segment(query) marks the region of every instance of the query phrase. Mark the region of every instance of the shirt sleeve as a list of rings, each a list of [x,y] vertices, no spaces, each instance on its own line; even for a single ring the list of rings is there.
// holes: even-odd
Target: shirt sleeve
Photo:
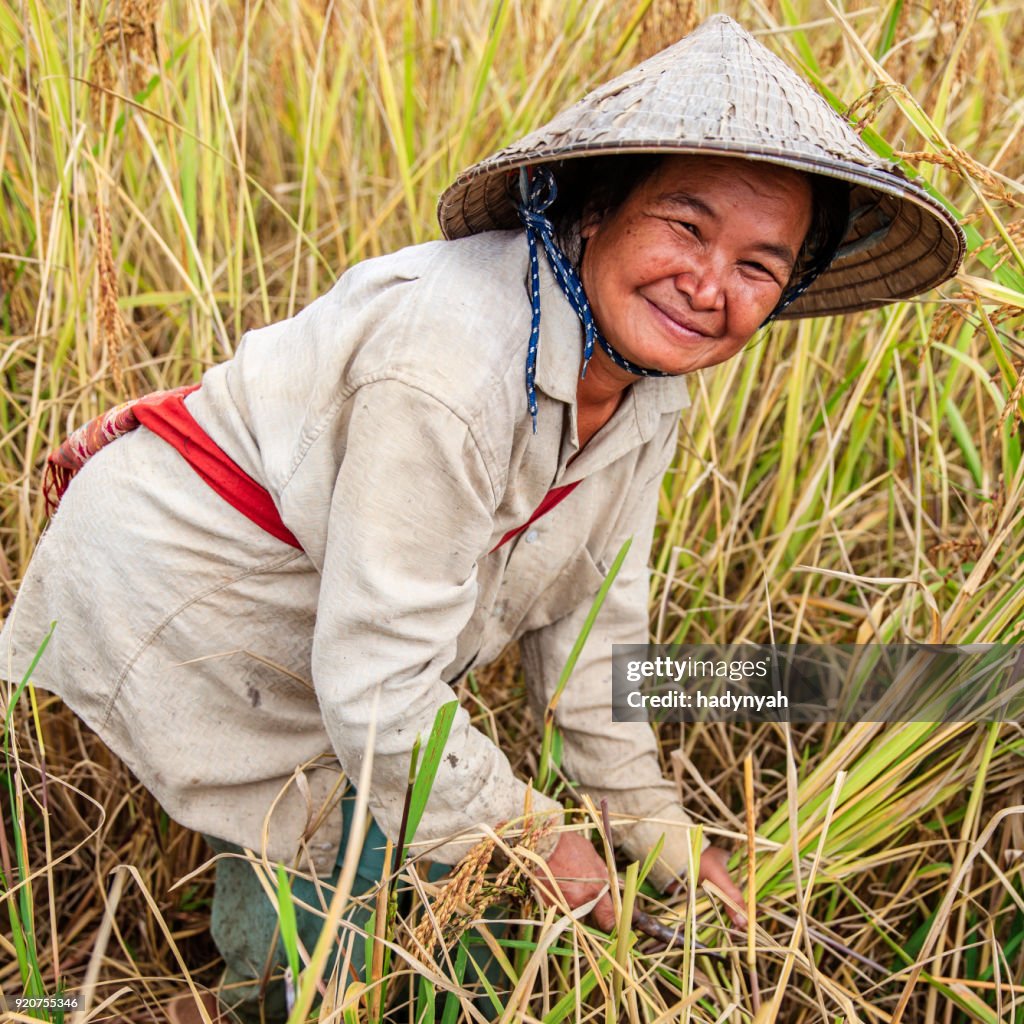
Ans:
[[[622,530],[615,530],[615,547],[604,554],[610,565],[623,541],[632,535],[631,547],[605,599],[574,670],[556,707],[555,718],[564,740],[563,769],[596,803],[606,797],[613,819],[616,842],[634,859],[643,860],[664,834],[664,847],[649,876],[661,889],[686,869],[691,819],[684,813],[674,784],[662,776],[654,734],[648,723],[612,722],[612,645],[648,643],[649,560],[657,509],[660,471],[640,492]],[[590,598],[561,619],[522,638],[523,664],[534,700],[544,707],[554,692],[563,667],[591,608]]]
[[[312,658],[313,680],[326,729],[345,773],[358,780],[364,752],[372,745],[370,808],[382,831],[395,840],[400,828],[412,750],[418,735],[425,743],[439,707],[454,698],[441,673],[455,659],[457,638],[472,614],[476,597],[476,561],[490,538],[496,501],[493,487],[469,426],[438,399],[413,384],[388,379],[362,385],[346,403],[337,423],[316,443],[344,447],[330,506]],[[535,812],[556,812],[560,805],[517,780],[505,755],[458,710],[416,840],[438,841],[480,823],[491,825],[521,817],[528,798]],[[430,858],[453,864],[468,848],[464,843],[448,843],[430,851]],[[376,699],[376,731],[369,743]],[[294,529],[302,541],[301,515]]]

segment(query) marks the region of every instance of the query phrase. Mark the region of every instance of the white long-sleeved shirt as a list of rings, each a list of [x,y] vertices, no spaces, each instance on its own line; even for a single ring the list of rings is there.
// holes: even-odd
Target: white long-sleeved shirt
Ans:
[[[519,639],[534,706],[546,705],[608,567],[626,538],[634,540],[557,709],[567,775],[597,799],[606,796],[613,811],[639,819],[616,829],[623,846],[639,858],[665,833],[666,842],[652,880],[663,883],[686,864],[687,821],[672,784],[663,779],[648,725],[611,722],[611,646],[647,641],[648,566],[660,482],[674,451],[679,412],[688,402],[681,378],[640,379],[628,390],[612,419],[580,450],[575,400],[582,345],[580,324],[546,268],[542,267],[537,432],[526,408],[524,369],[530,329],[527,246],[520,232],[499,232],[417,246],[355,266],[331,290],[293,318],[249,333],[233,359],[209,371],[187,407],[219,446],[269,491],[304,554],[280,546],[291,572],[274,571],[274,624],[308,660],[309,690],[253,698],[247,688],[235,708],[221,692],[232,687],[232,658],[221,658],[216,700],[197,689],[186,707],[217,716],[217,769],[194,752],[158,749],[159,728],[131,728],[117,701],[132,698],[133,720],[146,713],[149,679],[139,666],[158,655],[177,672],[201,657],[204,674],[216,673],[227,635],[249,654],[255,642],[229,588],[209,606],[198,629],[152,629],[142,609],[162,624],[169,614],[155,597],[138,601],[136,635],[123,640],[107,631],[111,683],[64,674],[59,651],[38,669],[38,683],[61,694],[100,731],[180,821],[244,845],[258,845],[271,791],[316,750],[316,730],[350,779],[358,779],[373,707],[377,706],[370,808],[386,834],[397,836],[414,740],[428,734],[438,707],[452,698],[449,683]],[[459,711],[417,838],[435,841],[481,822],[492,825],[522,815],[528,787],[515,777],[505,755]],[[339,815],[327,812],[314,835],[294,786],[282,796],[267,836],[270,855],[286,857],[298,831],[306,835],[316,870],[330,870],[340,831]],[[74,617],[38,579],[42,566],[26,578],[17,621]],[[506,532],[524,523],[551,488],[582,481],[558,506],[496,551]],[[176,485],[206,505],[205,517],[172,516],[174,528],[203,531],[215,508],[186,473]],[[160,505],[160,475],[135,489],[134,500]],[[177,549],[200,551],[196,574],[211,561],[199,539],[180,538]],[[69,558],[49,534],[36,559]],[[248,541],[265,566],[276,540]],[[103,452],[81,472],[94,480],[108,462]],[[437,860],[454,859],[465,848],[450,844],[433,851]],[[534,810],[557,810],[550,797],[532,793]],[[63,505],[49,533],[73,515]],[[189,605],[185,584],[173,608]],[[77,480],[63,500],[74,504]]]

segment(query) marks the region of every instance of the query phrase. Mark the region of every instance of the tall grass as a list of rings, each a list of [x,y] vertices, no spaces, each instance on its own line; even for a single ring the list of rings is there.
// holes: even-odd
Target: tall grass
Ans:
[[[729,0],[722,6],[661,0],[370,0],[0,2],[0,540],[0,576],[10,599],[44,522],[38,481],[43,454],[71,427],[125,396],[191,381],[231,353],[242,331],[298,310],[355,261],[438,235],[433,204],[455,173],[720,8],[738,17],[854,118],[867,143],[922,176],[962,217],[972,249],[959,280],[935,294],[870,313],[774,327],[740,358],[694,381],[676,463],[664,482],[650,603],[657,640],[1020,642],[1024,617],[1022,255],[1024,13],[1019,2],[853,3]],[[476,1012],[462,986],[469,961],[491,947],[506,976],[496,995],[508,1018],[656,1021],[1024,1021],[1024,743],[1018,726],[929,725],[695,726],[662,731],[664,757],[687,806],[721,842],[746,843],[748,817],[756,821],[755,849],[736,854],[739,875],[752,856],[759,915],[749,937],[728,931],[717,896],[692,891],[678,907],[695,935],[725,952],[722,962],[684,951],[652,953],[627,930],[609,939],[528,902],[500,944],[483,928],[414,956],[404,950],[437,890],[405,870],[414,908],[375,933],[393,1018],[431,1020],[450,1022]],[[152,1019],[166,994],[217,980],[217,960],[206,933],[210,877],[200,840],[171,823],[103,747],[45,693],[8,693],[0,986],[9,1005],[18,993],[76,993],[98,1018]],[[558,739],[549,733],[539,762],[537,732],[529,728],[513,659],[460,694],[528,777],[551,773]],[[379,1014],[378,995],[343,987],[323,1005],[348,1021]],[[624,906],[636,899],[643,871],[625,874]],[[509,851],[528,874],[541,869],[534,854]]]

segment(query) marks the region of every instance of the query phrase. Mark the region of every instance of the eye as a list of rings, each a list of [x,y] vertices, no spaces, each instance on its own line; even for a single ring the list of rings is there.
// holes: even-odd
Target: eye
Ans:
[[[781,286],[781,283],[774,272],[764,265],[755,261],[744,261],[743,266],[752,271],[759,276],[768,278],[773,282]]]
[[[673,222],[684,231],[696,238],[700,239],[700,231],[694,223],[677,220]]]

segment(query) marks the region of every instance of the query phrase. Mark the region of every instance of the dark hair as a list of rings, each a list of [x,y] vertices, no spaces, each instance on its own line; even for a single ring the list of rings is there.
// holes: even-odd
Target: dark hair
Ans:
[[[559,245],[578,268],[582,251],[578,228],[586,212],[599,211],[604,215],[613,213],[625,202],[629,195],[655,172],[664,158],[664,154],[635,154],[565,160],[550,165],[556,180],[558,193],[548,212]],[[846,231],[849,213],[849,184],[838,179],[807,172],[812,194],[812,210],[811,223],[796,261],[790,281],[777,310],[795,290],[803,291],[832,261]]]
[[[849,220],[849,206],[850,184],[837,178],[807,172],[812,198],[811,223],[798,256],[788,284],[778,305],[770,316],[770,320],[809,286],[829,265],[835,257],[847,232]]]
[[[612,214],[625,202],[629,195],[655,172],[663,159],[662,154],[636,154],[566,160],[550,165],[557,185],[557,195],[548,212],[559,245],[578,269],[582,253],[579,229],[585,212],[598,211],[603,215]]]

